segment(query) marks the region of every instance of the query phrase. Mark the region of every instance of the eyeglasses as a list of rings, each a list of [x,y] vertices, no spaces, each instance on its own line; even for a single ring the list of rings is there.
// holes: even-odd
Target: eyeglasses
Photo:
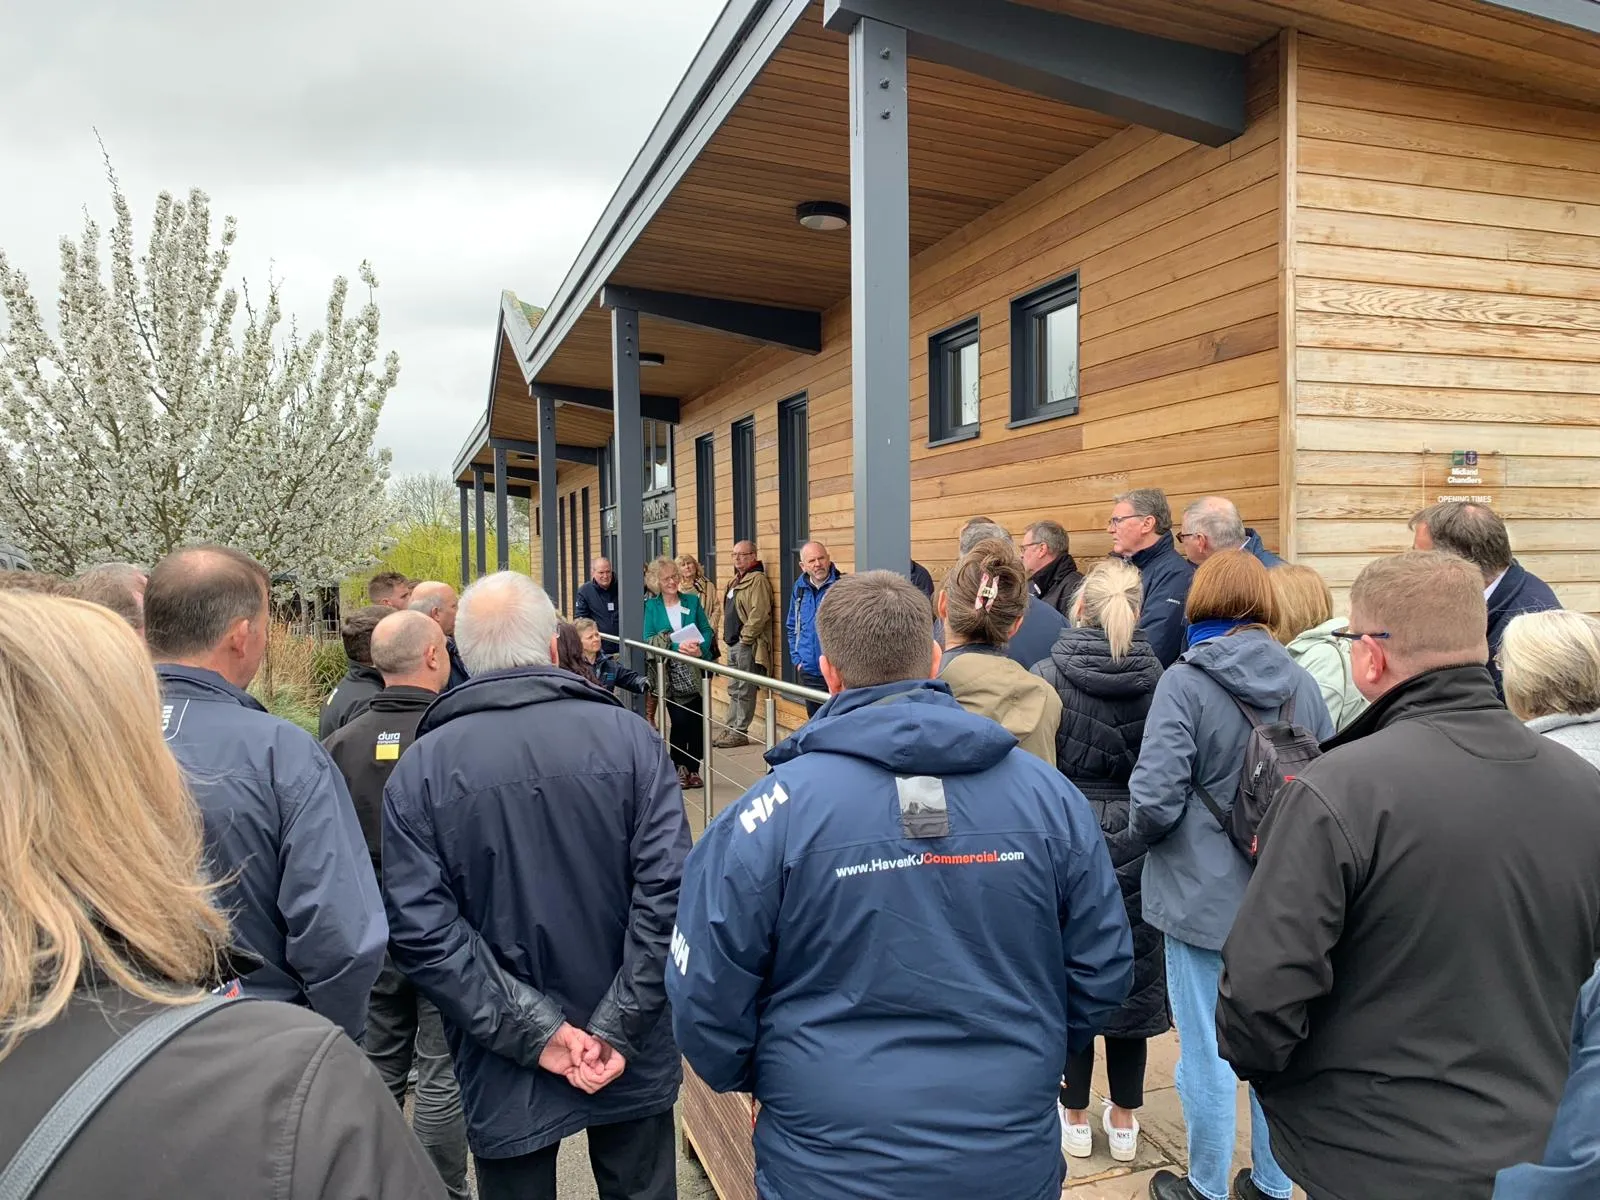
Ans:
[[[1176,531],[1174,535],[1178,542],[1182,543],[1190,539],[1201,537],[1203,535],[1197,532],[1190,532]]]
[[[1377,640],[1390,639],[1391,633],[1384,631],[1373,631],[1365,632],[1353,631],[1347,627],[1342,629],[1331,631],[1331,636],[1337,639],[1353,642],[1357,642],[1365,638],[1371,638]]]
[[[1107,523],[1108,530],[1115,531],[1116,527],[1122,522],[1129,520],[1140,520],[1145,519],[1145,515],[1139,514],[1129,514],[1121,516],[1112,516]]]
[[[1044,543],[1032,542],[1025,542],[1020,544],[1019,550],[1025,551],[1027,549],[1040,547]]]

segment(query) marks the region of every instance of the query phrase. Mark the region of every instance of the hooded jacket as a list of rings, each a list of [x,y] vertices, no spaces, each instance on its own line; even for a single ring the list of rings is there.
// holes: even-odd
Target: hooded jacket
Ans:
[[[369,855],[344,782],[327,752],[305,731],[268,713],[258,701],[211,670],[159,663],[165,740],[181,767],[203,817],[207,855],[213,877],[227,880],[220,891],[221,906],[230,912],[239,944],[264,962],[245,984],[246,995],[307,1005],[344,1029],[358,1044],[364,1036],[368,995],[381,967],[388,930]]]
[[[1580,995],[1572,1029],[1570,1072],[1542,1160],[1502,1170],[1497,1177],[1493,1200],[1591,1200],[1600,1193],[1600,962]]]
[[[1284,560],[1279,556],[1266,548],[1257,532],[1251,528],[1245,528],[1246,538],[1240,549],[1254,556],[1265,567],[1270,569],[1284,564]]]
[[[1143,920],[1140,889],[1146,848],[1128,835],[1130,803],[1127,783],[1137,760],[1144,726],[1162,669],[1146,639],[1137,632],[1126,656],[1113,661],[1105,631],[1084,626],[1063,632],[1049,658],[1034,670],[1058,695],[1063,708],[1054,751],[1057,768],[1086,796],[1105,836],[1131,926],[1135,959],[1133,984],[1127,1001],[1102,1031],[1109,1036],[1148,1039],[1169,1029],[1163,936]]]
[[[1596,767],[1600,767],[1600,711],[1581,715],[1567,714],[1556,714],[1532,719],[1527,722],[1528,728],[1572,750]]]
[[[773,772],[717,817],[689,857],[668,979],[677,1042],[701,1078],[716,1091],[751,1091],[761,1104],[755,1139],[757,1193],[766,1200],[809,1200],[823,1190],[842,1200],[914,1200],[935,1196],[992,1196],[1015,1200],[1058,1200],[1063,1174],[1056,1100],[1065,1055],[1082,1048],[1125,996],[1132,962],[1127,922],[1103,842],[1083,798],[1051,767],[1016,749],[1014,737],[992,722],[961,710],[940,681],[905,682],[839,693],[796,734],[767,754]]]
[[[1525,613],[1561,609],[1561,604],[1548,584],[1530,573],[1514,560],[1487,599],[1488,617],[1489,669],[1493,676],[1497,692],[1503,696],[1503,683],[1496,662],[1506,627],[1515,616]]]
[[[382,673],[369,664],[349,663],[344,677],[329,695],[323,705],[319,715],[318,740],[324,740],[345,723],[374,696],[384,689]]]
[[[985,645],[969,644],[945,652],[938,675],[964,710],[992,719],[1013,735],[1024,750],[1053,765],[1062,704],[1052,687],[1008,657],[1003,649]]]
[[[1332,636],[1334,631],[1346,628],[1350,624],[1346,618],[1334,618],[1304,631],[1289,642],[1286,648],[1291,658],[1309,673],[1318,685],[1336,731],[1344,729],[1367,707],[1367,702],[1355,685],[1349,647],[1339,639]]]
[[[755,664],[765,669],[771,668],[774,618],[773,584],[758,560],[751,568],[736,577],[725,592],[723,637],[730,648],[739,643],[750,646]]]
[[[1427,1197],[1486,1198],[1499,1169],[1540,1156],[1568,1073],[1569,1032],[1578,994],[1600,954],[1600,773],[1573,753],[1524,727],[1499,701],[1483,665],[1437,669],[1401,683],[1378,700],[1279,796],[1262,827],[1262,854],[1225,957],[1217,1014],[1218,1050],[1256,1090],[1270,1125],[1273,1151],[1288,1174],[1319,1200]]]
[[[506,1158],[532,1153],[588,1126],[633,1120],[670,1110],[681,1074],[664,1009],[663,971],[689,835],[677,777],[659,735],[609,693],[557,667],[539,666],[481,674],[433,703],[385,789],[383,824],[384,898],[391,917],[391,954],[396,965],[440,1010],[461,1088],[471,1149],[482,1158]],[[624,1075],[592,1097],[538,1066],[539,1054],[563,1020],[590,1031],[626,1055]]]
[[[836,566],[831,564],[829,574],[820,587],[813,584],[803,571],[796,581],[791,597],[786,623],[789,660],[796,668],[812,676],[820,675],[820,645],[816,629],[816,616],[826,594],[842,575]]]
[[[1056,610],[1064,617],[1070,618],[1070,608],[1084,578],[1071,554],[1063,553],[1031,577],[1028,587],[1031,593]]]
[[[1163,667],[1172,666],[1184,649],[1185,607],[1195,567],[1178,552],[1169,536],[1162,536],[1153,544],[1127,558],[1141,572],[1141,607],[1139,625]]]
[[[1130,835],[1149,847],[1142,878],[1143,916],[1154,928],[1191,946],[1221,951],[1250,878],[1250,867],[1194,790],[1197,779],[1221,805],[1232,806],[1251,728],[1229,697],[1231,693],[1266,717],[1276,714],[1292,695],[1295,700],[1295,723],[1324,740],[1334,731],[1316,683],[1264,629],[1249,628],[1198,643],[1161,676],[1145,726],[1138,761],[1130,778]]]

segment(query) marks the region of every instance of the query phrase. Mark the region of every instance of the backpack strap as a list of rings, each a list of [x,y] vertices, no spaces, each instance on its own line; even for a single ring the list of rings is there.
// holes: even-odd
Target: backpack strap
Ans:
[[[139,1024],[111,1046],[73,1082],[28,1135],[0,1175],[0,1200],[28,1200],[70,1144],[108,1099],[141,1065],[181,1032],[220,1009],[244,999],[212,995],[193,1005],[170,1007]]]

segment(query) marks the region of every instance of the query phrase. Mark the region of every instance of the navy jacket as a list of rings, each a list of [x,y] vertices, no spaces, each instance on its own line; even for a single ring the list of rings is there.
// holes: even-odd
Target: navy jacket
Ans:
[[[1562,607],[1550,586],[1514,561],[1488,598],[1488,640],[1490,653],[1489,666],[1497,691],[1503,695],[1503,684],[1497,658],[1506,627],[1515,616],[1525,613],[1558,609]]]
[[[594,620],[601,633],[616,637],[619,632],[618,596],[616,580],[614,576],[612,586],[608,589],[603,589],[591,578],[578,589],[574,600],[573,613],[574,619],[587,618]]]
[[[663,973],[689,835],[677,776],[658,734],[608,693],[564,670],[543,666],[487,673],[440,697],[422,718],[417,741],[403,756],[385,791],[382,838],[385,902],[390,914],[392,959],[440,1009],[463,1097],[471,1149],[482,1158],[504,1158],[533,1153],[589,1126],[632,1120],[668,1111],[675,1099],[682,1072],[664,1012]],[[617,1047],[628,1060],[623,1076],[592,1097],[538,1067],[538,1056],[563,1020],[586,1029]]]
[[[1284,560],[1279,556],[1266,548],[1257,532],[1253,529],[1246,528],[1246,539],[1241,549],[1257,558],[1268,570],[1284,564]]]
[[[207,856],[214,877],[230,879],[221,892],[222,905],[230,912],[238,942],[265,963],[246,980],[248,995],[308,1005],[360,1042],[364,1034],[368,996],[382,964],[387,928],[370,857],[346,786],[328,753],[306,731],[267,713],[258,701],[209,670],[160,663],[165,740],[185,774],[204,821]]]
[[[1571,1069],[1541,1164],[1522,1164],[1499,1172],[1492,1200],[1591,1200],[1600,1194],[1600,962],[1580,994],[1574,1019],[1571,1042]]]
[[[1139,551],[1127,559],[1141,571],[1142,593],[1141,610],[1138,628],[1143,631],[1163,668],[1171,666],[1184,650],[1185,607],[1195,568],[1175,547],[1170,538],[1162,537],[1151,546]]]
[[[910,565],[909,578],[911,582],[927,595],[931,601],[934,597],[935,587],[931,574],[926,567],[912,559]]]
[[[451,635],[446,641],[451,670],[446,686],[446,691],[465,682],[470,676],[460,655],[455,638]]]
[[[383,676],[372,664],[348,663],[346,673],[327,698],[320,710],[318,740],[324,740],[365,708],[372,698],[384,689]]]
[[[812,584],[809,577],[802,572],[796,582],[791,597],[786,623],[789,659],[795,667],[813,676],[820,675],[820,645],[816,628],[816,615],[827,592],[841,576],[836,566],[830,566],[830,573],[820,588]]]
[[[1114,872],[1089,804],[1053,767],[1022,751],[999,724],[960,709],[943,683],[922,680],[849,691],[832,698],[799,732],[767,754],[774,771],[714,820],[689,857],[668,976],[674,1030],[685,1057],[713,1090],[752,1092],[762,1105],[755,1135],[758,1194],[765,1200],[910,1200],[960,1196],[1058,1200],[1063,1177],[1056,1099],[1065,1056],[1085,1045],[1125,998],[1131,974],[1131,937]]]

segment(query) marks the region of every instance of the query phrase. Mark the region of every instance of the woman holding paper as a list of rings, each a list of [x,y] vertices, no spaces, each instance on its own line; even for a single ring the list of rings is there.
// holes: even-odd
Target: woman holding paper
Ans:
[[[681,577],[676,562],[663,556],[649,565],[648,580],[653,595],[645,604],[643,633],[646,642],[694,657],[710,657],[714,635],[699,597],[691,592],[680,592]],[[676,661],[668,662],[666,698],[670,724],[669,744],[683,788],[703,787],[700,771],[703,753],[702,701],[699,672]]]

